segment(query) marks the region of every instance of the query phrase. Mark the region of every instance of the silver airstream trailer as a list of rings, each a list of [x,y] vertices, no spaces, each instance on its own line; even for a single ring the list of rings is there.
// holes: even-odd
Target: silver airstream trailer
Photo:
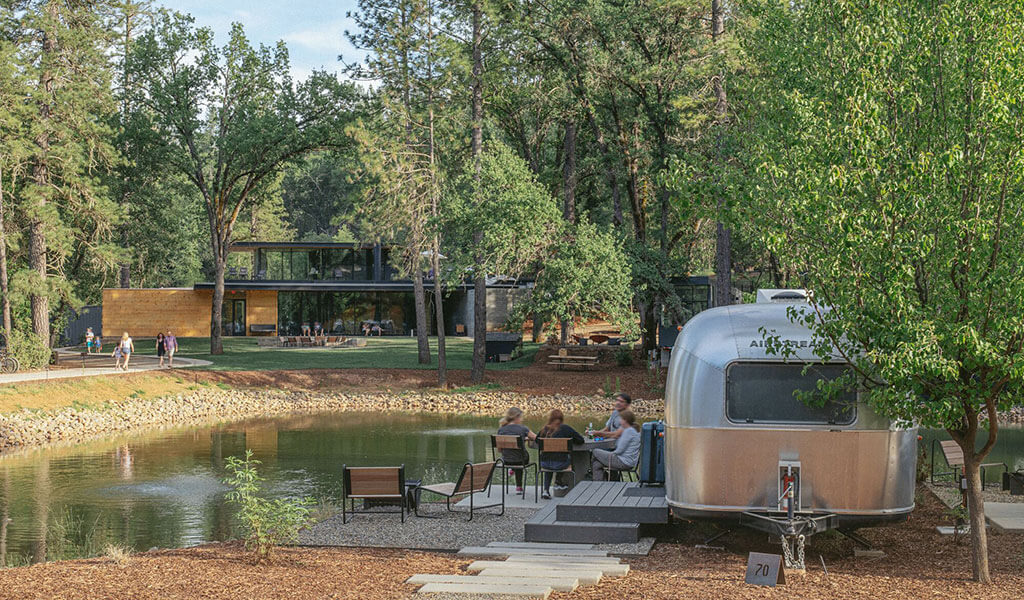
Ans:
[[[684,326],[673,348],[667,379],[665,451],[667,501],[673,513],[681,517],[739,519],[756,528],[786,536],[905,518],[914,508],[917,428],[901,428],[876,413],[852,392],[821,407],[811,407],[794,396],[794,390],[814,390],[818,379],[839,377],[845,367],[840,363],[821,363],[811,351],[811,331],[791,321],[786,310],[811,310],[802,292],[781,290],[759,297],[758,303],[716,308],[699,313]],[[764,346],[780,341],[794,350],[789,359],[770,354]],[[792,520],[804,517],[805,524],[794,528]],[[804,375],[806,363],[815,363]]]

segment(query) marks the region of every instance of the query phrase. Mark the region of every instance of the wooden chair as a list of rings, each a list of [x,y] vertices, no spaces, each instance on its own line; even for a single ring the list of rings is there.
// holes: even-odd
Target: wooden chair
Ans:
[[[403,524],[407,508],[407,499],[405,487],[405,476],[404,465],[397,467],[349,467],[343,464],[343,493],[342,498],[343,524],[347,523],[348,513],[355,514],[355,499],[367,500],[382,499],[394,500],[398,502]],[[348,501],[352,503],[351,508],[347,508]],[[396,511],[374,511],[394,513]]]
[[[504,468],[501,459],[494,462],[476,463],[465,463],[457,481],[430,485],[420,485],[415,488],[416,498],[414,505],[414,512],[417,517],[423,516],[418,513],[420,492],[425,491],[445,497],[447,511],[452,512],[450,500],[456,497],[468,495],[470,500],[469,521],[472,521],[474,511],[489,508],[500,506],[502,511],[497,516],[503,515],[505,510],[504,487],[502,491],[501,502],[483,506],[474,506],[474,494],[488,490],[496,468]]]
[[[573,440],[570,438],[563,438],[549,437],[545,438],[537,437],[537,444],[542,458],[544,453],[565,453],[570,454],[570,462],[564,469],[547,469],[540,463],[540,473],[553,473],[555,478],[558,473],[567,473],[572,476],[573,488],[576,484],[576,476],[571,459],[572,446]]]
[[[955,482],[958,481],[960,471],[964,466],[965,461],[962,448],[953,440],[940,440],[936,439],[932,441],[931,450],[931,483],[934,484],[936,476],[952,475]],[[936,454],[935,447],[937,441],[947,464],[951,471],[936,472],[935,467],[935,458]],[[1001,462],[993,462],[980,464],[981,477],[983,488],[985,484],[985,474],[986,468],[993,467],[1001,467],[1004,472],[1008,472],[1008,464]]]
[[[497,460],[501,450],[519,450],[529,455],[526,449],[523,437],[516,435],[491,435],[492,460]],[[538,464],[529,459],[525,464],[520,465],[514,464],[505,464],[502,471],[502,479],[503,494],[507,492],[508,480],[508,470],[519,470],[523,472],[523,481],[522,496],[525,501],[526,487],[526,474],[529,468],[533,468],[535,475],[535,503],[539,496],[539,477]]]

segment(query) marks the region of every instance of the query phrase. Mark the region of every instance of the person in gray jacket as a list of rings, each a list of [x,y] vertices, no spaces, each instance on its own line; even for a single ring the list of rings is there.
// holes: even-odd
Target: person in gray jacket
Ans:
[[[639,460],[641,445],[641,438],[635,416],[631,410],[625,409],[618,414],[621,421],[621,425],[614,450],[595,449],[592,453],[592,462],[593,480],[602,482],[607,476],[606,470],[612,470],[621,471],[635,468]]]

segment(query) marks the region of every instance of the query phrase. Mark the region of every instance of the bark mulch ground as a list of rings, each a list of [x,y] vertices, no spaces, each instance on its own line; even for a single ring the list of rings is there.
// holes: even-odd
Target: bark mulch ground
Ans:
[[[647,558],[629,560],[634,570],[624,579],[607,579],[598,586],[551,596],[556,600],[711,598],[734,599],[773,598],[874,599],[879,598],[1018,599],[1024,596],[1024,536],[992,534],[989,539],[993,586],[970,583],[970,547],[937,534],[933,528],[945,521],[943,505],[923,488],[918,508],[908,522],[895,526],[860,530],[887,557],[879,559],[854,558],[850,541],[834,535],[816,536],[807,553],[808,573],[802,576],[790,575],[786,585],[774,589],[750,587],[743,583],[746,555],[751,550],[777,552],[778,545],[768,543],[764,536],[739,530],[720,540],[724,550],[700,550],[693,546],[713,531],[706,525],[681,525],[671,532]],[[356,598],[372,600],[410,597],[416,588],[402,583],[413,573],[460,573],[470,561],[450,555],[401,550],[282,548],[269,564],[254,565],[238,544],[216,544],[191,549],[159,551],[131,556],[122,565],[103,558],[63,562],[0,570],[0,599],[157,598],[262,598],[273,599]],[[819,554],[825,559],[829,575],[822,569]]]

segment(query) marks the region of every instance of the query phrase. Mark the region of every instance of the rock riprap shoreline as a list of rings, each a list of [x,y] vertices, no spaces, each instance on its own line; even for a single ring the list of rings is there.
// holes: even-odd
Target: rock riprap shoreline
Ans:
[[[201,389],[190,393],[151,399],[126,398],[96,407],[71,407],[45,412],[24,411],[0,416],[0,451],[61,442],[76,442],[153,427],[198,425],[209,422],[243,420],[249,418],[320,412],[417,412],[482,415],[500,415],[510,406],[519,406],[529,413],[542,414],[556,407],[570,413],[595,413],[608,411],[609,400],[601,395],[588,396],[556,395],[535,396],[510,392],[450,393],[435,392],[423,393],[398,392],[336,393],[260,390]],[[645,418],[661,417],[664,409],[664,401],[638,399],[633,403],[634,412]]]

